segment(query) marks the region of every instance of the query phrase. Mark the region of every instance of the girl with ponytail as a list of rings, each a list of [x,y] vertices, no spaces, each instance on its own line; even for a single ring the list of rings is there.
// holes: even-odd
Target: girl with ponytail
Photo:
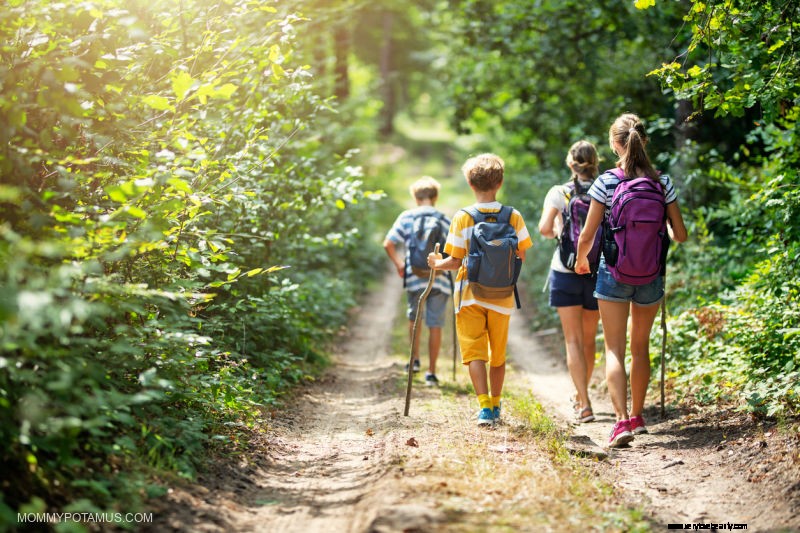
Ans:
[[[622,282],[615,278],[607,264],[605,251],[598,268],[595,294],[598,300],[605,341],[606,379],[616,417],[609,439],[609,447],[623,446],[633,440],[634,436],[647,432],[642,412],[650,376],[649,337],[653,323],[664,294],[664,280],[663,271],[651,281],[639,284]],[[615,191],[621,182],[645,177],[656,182],[664,197],[662,202],[656,202],[661,212],[666,214],[666,230],[673,241],[682,242],[687,239],[687,231],[678,206],[677,197],[672,181],[668,175],[659,173],[654,169],[646,151],[648,137],[643,123],[636,114],[626,113],[616,119],[609,129],[609,142],[614,153],[618,156],[617,167],[600,175],[591,187],[589,194],[592,199],[586,224],[579,238],[575,272],[589,272],[587,254],[604,217],[610,214]],[[630,378],[631,403],[628,409],[628,378],[625,367],[626,346],[629,315],[631,319],[630,338],[631,361]]]

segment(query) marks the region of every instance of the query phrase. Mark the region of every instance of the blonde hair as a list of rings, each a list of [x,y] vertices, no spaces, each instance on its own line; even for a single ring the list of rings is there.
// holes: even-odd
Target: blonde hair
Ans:
[[[503,182],[504,172],[504,162],[499,156],[489,153],[485,153],[473,157],[467,160],[462,167],[462,172],[470,185],[479,191],[489,191],[495,189]]]
[[[566,163],[572,172],[572,179],[577,180],[582,177],[592,179],[592,180],[599,174],[599,159],[597,151],[594,145],[587,141],[581,140],[573,144],[569,150],[566,159]]]
[[[427,199],[434,200],[438,198],[440,187],[439,182],[432,177],[428,176],[422,176],[410,186],[409,190],[412,196],[417,200],[423,200]]]
[[[658,175],[651,163],[645,148],[648,138],[644,125],[636,114],[627,113],[618,117],[611,126],[609,130],[609,143],[612,149],[615,150],[615,143],[622,147],[622,153],[616,154],[620,157],[616,165],[623,170],[626,177],[635,177],[637,167],[645,174],[652,179],[658,179]]]

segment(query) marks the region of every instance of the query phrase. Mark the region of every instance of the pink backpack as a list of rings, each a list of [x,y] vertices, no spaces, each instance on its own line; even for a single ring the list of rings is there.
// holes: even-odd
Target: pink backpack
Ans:
[[[612,197],[612,202],[605,221],[603,252],[609,271],[615,280],[632,285],[643,285],[651,282],[664,272],[669,239],[666,224],[666,203],[664,189],[660,181],[647,177],[625,178],[623,169],[616,168],[608,171],[620,179]]]

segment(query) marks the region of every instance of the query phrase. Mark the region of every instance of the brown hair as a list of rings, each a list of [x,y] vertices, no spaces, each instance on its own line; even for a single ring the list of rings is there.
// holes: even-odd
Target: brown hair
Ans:
[[[434,200],[438,198],[440,187],[439,182],[432,177],[428,176],[422,176],[410,186],[409,191],[414,198],[418,200],[423,200],[427,199]]]
[[[485,153],[473,157],[467,160],[462,167],[462,171],[469,184],[479,191],[489,191],[495,189],[503,182],[504,172],[504,162],[499,156],[489,153]]]
[[[627,113],[618,117],[611,126],[609,130],[609,142],[613,151],[615,143],[623,147],[622,152],[618,154],[617,166],[623,170],[626,177],[635,177],[637,167],[641,170],[644,174],[654,180],[658,180],[658,174],[653,167],[646,152],[645,147],[648,141],[648,137],[643,124],[637,115],[631,113]]]
[[[582,140],[573,144],[569,150],[566,159],[566,163],[572,172],[572,179],[577,180],[582,177],[594,180],[597,176],[599,171],[599,159],[597,151],[594,145],[587,141]]]

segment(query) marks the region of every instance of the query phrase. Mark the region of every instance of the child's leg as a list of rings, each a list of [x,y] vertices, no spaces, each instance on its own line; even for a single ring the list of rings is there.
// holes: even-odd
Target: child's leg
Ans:
[[[425,320],[429,330],[428,350],[429,352],[429,372],[434,375],[436,371],[436,364],[441,346],[442,338],[442,329],[444,326],[448,310],[450,310],[450,296],[434,289],[429,295],[425,303],[426,311]]]
[[[468,367],[469,373],[473,387],[477,396],[485,395],[489,395],[489,389],[487,383],[487,374],[485,361],[478,360],[469,361]]]
[[[417,333],[417,339],[413,338],[414,320],[409,321],[409,341],[413,344],[412,349],[413,353],[417,355],[414,359],[419,359],[419,340],[421,336],[421,332],[419,330]]]
[[[502,395],[506,366],[506,353],[510,315],[501,313],[491,310],[487,310],[487,317],[486,321],[488,333],[489,355],[489,378],[490,390],[494,406],[498,406]]]
[[[429,332],[428,348],[429,350],[429,371],[432,375],[436,373],[436,364],[441,346],[442,332],[442,327],[430,327]]]
[[[486,365],[489,359],[486,326],[486,309],[474,305],[461,308],[456,316],[456,328],[463,364],[467,365],[471,381],[482,408],[492,406],[485,405],[489,392],[487,377]]]
[[[642,414],[645,398],[650,378],[649,337],[654,320],[659,308],[659,303],[647,306],[631,305],[631,334],[630,349],[632,356],[630,379],[631,385],[631,416],[638,416]]]
[[[409,335],[409,340],[412,345],[412,353],[416,354],[415,359],[419,360],[419,340],[422,336],[420,324],[418,325],[416,338],[414,338],[414,324],[416,316],[418,301],[422,291],[409,292],[406,292],[407,302],[407,316],[409,320],[409,325],[408,329]]]
[[[583,350],[586,372],[587,385],[590,384],[594,369],[596,353],[596,341],[597,327],[599,320],[599,311],[593,310],[583,309],[582,327],[583,335]]]
[[[628,419],[627,398],[627,378],[625,370],[625,354],[627,335],[627,321],[630,304],[626,302],[615,302],[600,300],[599,304],[600,314],[603,326],[605,345],[606,369],[606,380],[613,407],[618,421]]]
[[[578,397],[579,408],[585,408],[589,406],[587,373],[583,342],[583,311],[580,305],[556,308],[561,322],[566,348],[566,354],[568,370],[576,390]]]

